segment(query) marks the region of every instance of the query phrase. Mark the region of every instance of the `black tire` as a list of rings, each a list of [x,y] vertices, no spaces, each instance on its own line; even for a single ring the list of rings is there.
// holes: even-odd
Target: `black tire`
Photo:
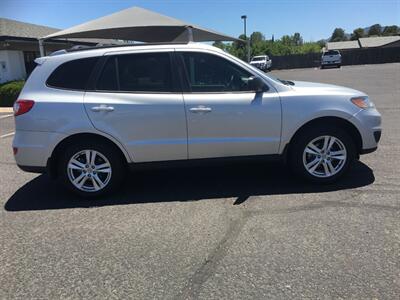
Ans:
[[[338,63],[337,68],[341,68],[341,64],[339,64]]]
[[[320,69],[324,69],[326,67],[322,65],[321,64]]]
[[[82,197],[89,198],[94,198],[109,194],[116,190],[120,185],[124,177],[126,170],[126,164],[120,152],[113,145],[93,140],[84,141],[68,146],[61,154],[58,160],[58,169],[59,179],[63,185],[67,187],[69,190]],[[72,157],[83,150],[93,150],[104,156],[108,161],[111,166],[111,172],[110,177],[104,187],[97,191],[85,191],[78,189],[71,181],[67,165]],[[100,171],[98,175],[100,177]]]
[[[290,165],[294,173],[309,181],[316,183],[330,183],[338,180],[348,169],[356,158],[357,156],[355,145],[352,139],[343,129],[332,126],[329,126],[325,128],[314,128],[310,127],[304,130],[295,136],[293,141],[291,143],[289,150],[289,159]],[[307,145],[315,139],[322,136],[331,136],[337,138],[344,146],[347,153],[347,157],[340,170],[332,176],[328,177],[317,177],[308,172],[303,162],[303,154]]]

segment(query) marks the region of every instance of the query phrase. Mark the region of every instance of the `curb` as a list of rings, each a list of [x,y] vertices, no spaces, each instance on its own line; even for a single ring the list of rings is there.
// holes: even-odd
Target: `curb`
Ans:
[[[0,113],[13,113],[13,108],[11,107],[0,107]]]

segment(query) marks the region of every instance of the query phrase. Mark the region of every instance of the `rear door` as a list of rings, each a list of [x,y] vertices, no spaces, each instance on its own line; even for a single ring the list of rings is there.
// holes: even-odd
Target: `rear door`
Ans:
[[[255,75],[248,70],[218,53],[211,52],[177,51],[177,59],[183,65],[185,82],[184,98],[186,109],[188,132],[188,153],[190,159],[214,157],[224,157],[235,156],[277,154],[279,148],[281,129],[281,107],[278,93],[271,86],[267,92],[260,93],[250,90],[247,84],[249,77]]]
[[[182,93],[176,84],[172,70],[172,55],[173,49],[154,52],[137,52],[126,54],[108,55],[91,91],[87,91],[84,98],[84,104],[87,112],[92,122],[97,129],[114,137],[124,145],[134,162],[142,162],[187,159],[187,134],[185,113]]]

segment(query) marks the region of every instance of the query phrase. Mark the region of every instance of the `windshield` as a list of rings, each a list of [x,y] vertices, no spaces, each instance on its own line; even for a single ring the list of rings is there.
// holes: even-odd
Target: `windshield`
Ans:
[[[253,57],[251,61],[253,62],[262,61],[266,59],[266,57],[262,56],[258,57]]]
[[[325,56],[330,55],[338,55],[339,53],[339,51],[335,50],[330,50],[326,52],[325,51],[323,55]]]

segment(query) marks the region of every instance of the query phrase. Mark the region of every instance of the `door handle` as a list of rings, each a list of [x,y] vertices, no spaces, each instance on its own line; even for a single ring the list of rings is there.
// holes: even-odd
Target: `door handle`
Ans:
[[[207,106],[200,105],[200,106],[190,108],[189,111],[193,113],[208,113],[212,111],[213,110],[209,107],[205,107]]]
[[[99,105],[101,106],[95,106],[90,109],[94,112],[98,112],[102,111],[109,112],[114,111],[114,107],[103,104]]]

